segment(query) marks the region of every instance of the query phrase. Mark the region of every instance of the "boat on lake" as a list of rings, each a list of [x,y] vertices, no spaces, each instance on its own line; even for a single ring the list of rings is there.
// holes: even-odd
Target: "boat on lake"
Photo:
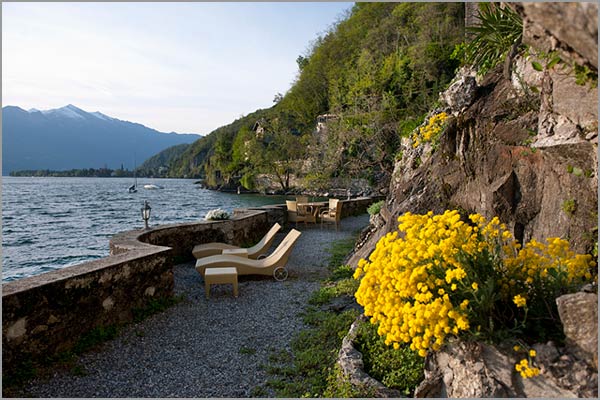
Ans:
[[[135,158],[134,161],[134,184],[129,187],[128,190],[129,193],[136,193],[137,191],[137,179],[136,172],[137,168]]]

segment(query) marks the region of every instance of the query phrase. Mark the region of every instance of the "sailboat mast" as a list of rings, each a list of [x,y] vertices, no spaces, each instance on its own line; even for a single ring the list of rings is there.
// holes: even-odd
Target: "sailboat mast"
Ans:
[[[129,193],[136,193],[137,191],[137,176],[136,171],[137,173],[137,167],[135,153],[134,154],[134,172],[133,170],[134,176],[134,184],[128,188]]]

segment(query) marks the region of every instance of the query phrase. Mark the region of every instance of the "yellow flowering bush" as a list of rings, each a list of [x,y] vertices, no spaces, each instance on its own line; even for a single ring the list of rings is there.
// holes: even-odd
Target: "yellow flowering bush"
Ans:
[[[380,240],[368,260],[361,259],[353,277],[361,280],[355,297],[373,324],[378,324],[378,334],[384,337],[386,344],[399,347],[401,343],[407,343],[422,356],[441,348],[448,336],[468,335],[485,339],[498,339],[508,332],[535,333],[548,308],[553,304],[556,294],[592,278],[590,271],[594,264],[590,255],[577,255],[570,251],[566,240],[550,238],[546,246],[532,240],[523,248],[515,241],[505,225],[496,217],[488,221],[482,215],[472,214],[464,222],[457,210],[434,216],[433,211],[423,215],[407,213],[399,217],[399,230],[388,234]],[[557,321],[551,320],[547,329],[556,329]],[[520,364],[523,371],[529,371],[527,365]]]
[[[414,148],[418,147],[421,143],[432,142],[436,140],[444,129],[448,116],[445,112],[441,112],[430,117],[427,125],[420,127],[417,132],[414,132],[412,136],[413,144]]]

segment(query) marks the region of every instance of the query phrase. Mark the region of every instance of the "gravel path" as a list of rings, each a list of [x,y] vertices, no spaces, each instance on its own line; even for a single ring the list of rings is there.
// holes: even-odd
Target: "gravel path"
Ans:
[[[278,282],[269,277],[243,276],[239,278],[239,298],[233,298],[230,284],[213,286],[210,299],[205,299],[203,279],[195,270],[193,262],[175,266],[175,293],[184,295],[184,301],[140,323],[130,325],[122,330],[118,338],[105,344],[100,350],[81,356],[70,372],[56,371],[50,379],[36,379],[25,386],[22,395],[26,397],[230,397],[275,396],[269,389],[258,392],[252,391],[264,386],[269,377],[261,366],[268,364],[269,354],[288,348],[294,333],[304,328],[299,314],[304,308],[311,293],[319,287],[319,281],[325,271],[328,247],[332,241],[349,237],[368,224],[368,215],[345,218],[338,233],[334,229],[300,225],[301,234],[288,262],[289,278],[284,282]],[[284,237],[287,232],[278,234],[275,245]]]

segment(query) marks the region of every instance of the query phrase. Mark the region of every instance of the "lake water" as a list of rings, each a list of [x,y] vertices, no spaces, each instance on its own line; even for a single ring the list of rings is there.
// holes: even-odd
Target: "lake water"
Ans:
[[[152,208],[150,225],[200,221],[210,209],[221,208],[231,213],[234,208],[284,203],[284,196],[242,195],[223,193],[202,189],[191,180],[183,179],[138,179],[138,192],[130,194],[127,189],[132,183],[131,178],[56,178],[2,177],[2,278],[4,282],[35,275],[109,255],[109,240],[114,234],[124,231],[142,228],[141,209],[146,199]],[[156,190],[143,189],[144,184],[153,184],[163,188]]]

